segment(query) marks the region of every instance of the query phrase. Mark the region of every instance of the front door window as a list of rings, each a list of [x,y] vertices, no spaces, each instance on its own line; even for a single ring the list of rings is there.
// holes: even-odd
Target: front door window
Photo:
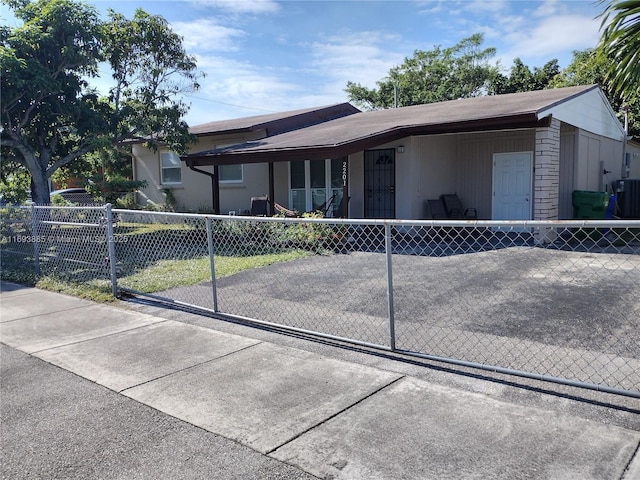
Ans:
[[[339,215],[339,209],[342,196],[342,159],[331,159],[329,160],[311,160],[290,162],[290,208],[300,213],[320,210],[330,217]]]

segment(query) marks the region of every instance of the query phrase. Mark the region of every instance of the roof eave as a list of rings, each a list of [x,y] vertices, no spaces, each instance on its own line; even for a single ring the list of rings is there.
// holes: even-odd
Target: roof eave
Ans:
[[[432,135],[489,131],[511,129],[534,128],[548,126],[550,121],[549,117],[538,119],[535,112],[488,119],[473,120],[441,124],[405,126],[374,134],[361,138],[339,144],[300,147],[292,148],[276,148],[269,150],[241,151],[221,153],[191,154],[180,158],[193,166],[242,164],[335,158],[340,158],[380,145],[411,136],[420,135]]]

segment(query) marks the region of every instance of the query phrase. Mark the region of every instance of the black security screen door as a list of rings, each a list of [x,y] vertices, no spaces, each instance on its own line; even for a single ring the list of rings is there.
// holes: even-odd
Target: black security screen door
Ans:
[[[386,149],[368,150],[364,152],[364,171],[365,179],[364,183],[365,195],[365,218],[370,218],[391,219],[395,218],[395,148]]]

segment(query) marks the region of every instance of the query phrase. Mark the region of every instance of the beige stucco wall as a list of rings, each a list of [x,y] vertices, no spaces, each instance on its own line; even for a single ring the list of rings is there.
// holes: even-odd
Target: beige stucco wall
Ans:
[[[143,180],[147,182],[147,188],[141,189],[137,196],[137,203],[143,206],[149,203],[163,205],[165,201],[164,189],[170,189],[176,200],[176,210],[183,212],[208,212],[212,210],[212,191],[211,180],[208,176],[191,170],[183,163],[181,167],[182,182],[178,184],[162,185],[161,180],[160,155],[161,149],[156,153],[139,145],[135,145],[132,152],[133,160],[134,175],[137,180]],[[224,214],[233,211],[239,214],[250,209],[250,200],[252,196],[260,196],[268,193],[268,166],[264,164],[249,164],[243,166],[243,182],[231,183],[220,182],[220,212]],[[198,142],[188,150],[192,153],[257,139],[265,137],[264,131],[246,133],[241,135],[222,135],[199,138]],[[201,167],[202,170],[212,172],[214,167]]]

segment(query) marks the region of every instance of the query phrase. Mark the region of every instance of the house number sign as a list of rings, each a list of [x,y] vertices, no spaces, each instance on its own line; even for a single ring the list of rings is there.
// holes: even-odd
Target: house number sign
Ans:
[[[343,187],[346,187],[347,185],[347,162],[345,159],[342,163],[342,173]]]

